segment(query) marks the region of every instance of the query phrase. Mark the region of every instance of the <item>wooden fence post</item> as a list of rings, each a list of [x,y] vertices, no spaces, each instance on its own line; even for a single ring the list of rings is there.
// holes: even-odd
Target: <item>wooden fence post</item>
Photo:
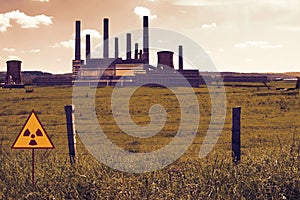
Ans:
[[[297,81],[296,84],[295,89],[300,89],[300,77],[297,77]]]
[[[69,150],[70,162],[71,164],[75,164],[76,162],[76,137],[74,119],[74,106],[72,105],[65,105],[64,108],[65,108],[67,127],[68,144]]]
[[[240,148],[241,144],[240,137],[240,123],[241,107],[234,107],[232,111],[232,158],[234,163],[236,163],[237,165],[241,158],[241,152]]]

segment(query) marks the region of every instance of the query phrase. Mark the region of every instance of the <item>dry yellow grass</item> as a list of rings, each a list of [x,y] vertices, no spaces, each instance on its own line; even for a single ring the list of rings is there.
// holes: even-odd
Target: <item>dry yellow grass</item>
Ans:
[[[300,122],[299,118],[300,104],[300,94],[290,95],[283,91],[271,91],[264,89],[258,91],[254,88],[226,88],[227,96],[227,114],[224,128],[218,142],[211,153],[204,159],[198,159],[199,151],[210,120],[210,103],[207,88],[199,88],[195,89],[198,98],[201,115],[201,122],[195,140],[186,153],[181,158],[171,165],[161,170],[143,174],[130,174],[114,170],[98,162],[86,151],[84,146],[78,140],[78,162],[76,166],[70,166],[68,158],[66,125],[65,120],[64,105],[72,103],[72,87],[46,87],[34,89],[34,93],[27,93],[23,90],[1,90],[0,133],[1,144],[0,181],[0,199],[272,199],[300,199],[300,145],[299,138]],[[113,88],[98,88],[97,93],[96,110],[98,114],[98,119],[110,139],[117,145],[126,150],[134,152],[149,152],[160,148],[169,143],[176,132],[180,115],[175,97],[167,89],[159,88],[139,88],[131,99],[131,110],[132,118],[137,124],[144,125],[149,123],[148,109],[154,103],[162,103],[168,112],[168,122],[164,128],[157,136],[146,139],[136,138],[123,134],[115,124],[110,111],[110,96]],[[10,150],[11,145],[32,109],[36,111],[46,130],[55,145],[56,150],[36,150],[36,188],[31,188],[31,151],[25,150]],[[235,106],[242,106],[242,161],[237,167],[231,163],[231,109]]]

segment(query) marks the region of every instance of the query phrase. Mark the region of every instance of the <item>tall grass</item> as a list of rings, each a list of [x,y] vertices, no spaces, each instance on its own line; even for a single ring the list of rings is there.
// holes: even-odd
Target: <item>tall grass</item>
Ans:
[[[27,93],[23,90],[0,90],[2,103],[0,114],[0,139],[1,143],[0,168],[0,199],[300,199],[300,160],[299,113],[300,109],[299,96],[275,95],[258,96],[258,93],[266,93],[270,91],[239,88],[226,88],[228,94],[227,101],[228,112],[221,136],[213,151],[204,159],[198,159],[199,150],[209,123],[210,115],[210,107],[209,96],[206,88],[195,89],[200,103],[201,121],[195,140],[183,157],[164,169],[149,173],[141,174],[129,174],[112,169],[96,161],[78,140],[77,148],[78,158],[76,165],[71,166],[69,163],[65,117],[63,106],[71,103],[72,88],[56,87],[35,88],[34,93]],[[152,104],[158,102],[163,104],[171,115],[168,119],[171,126],[167,124],[162,132],[156,136],[144,140],[128,136],[120,131],[116,126],[111,115],[109,100],[112,88],[102,88],[97,91],[97,105],[96,109],[99,121],[107,132],[108,137],[116,144],[129,151],[136,152],[148,152],[158,149],[167,144],[172,138],[180,118],[175,99],[167,89],[157,88],[140,88],[131,101],[131,112],[133,120],[142,125],[149,123],[148,108]],[[36,110],[40,119],[55,145],[56,149],[52,150],[36,150],[35,167],[35,189],[31,183],[31,150],[11,150],[10,147],[32,109]],[[232,164],[230,147],[231,125],[231,108],[237,105],[242,106],[242,161],[237,165]],[[151,98],[144,95],[146,89]],[[165,102],[173,102],[171,105]]]

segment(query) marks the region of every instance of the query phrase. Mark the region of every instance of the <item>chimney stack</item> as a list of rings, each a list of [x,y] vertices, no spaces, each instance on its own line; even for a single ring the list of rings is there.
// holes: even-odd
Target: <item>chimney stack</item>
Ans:
[[[144,16],[143,19],[143,59],[144,59],[146,64],[149,64],[149,27],[148,29],[149,24],[148,20],[148,16]]]
[[[135,54],[134,58],[137,59],[138,59],[139,50],[138,47],[138,43],[135,43]]]
[[[104,21],[103,34],[103,45],[104,43],[103,56],[105,58],[109,58],[109,20],[108,18],[104,18],[103,23]]]
[[[130,60],[131,58],[131,34],[129,33],[127,33],[127,60]]]
[[[81,29],[80,26],[81,21],[80,23],[80,21],[76,21],[76,26],[75,41],[75,60],[81,60],[81,44],[80,29]]]
[[[91,57],[90,54],[91,49],[90,44],[90,36],[88,33],[86,36],[86,63],[90,58]]]
[[[183,71],[183,49],[182,45],[179,45],[179,71]]]
[[[118,45],[119,41],[119,40],[116,36],[115,39],[115,58],[117,59],[119,56],[119,43]]]

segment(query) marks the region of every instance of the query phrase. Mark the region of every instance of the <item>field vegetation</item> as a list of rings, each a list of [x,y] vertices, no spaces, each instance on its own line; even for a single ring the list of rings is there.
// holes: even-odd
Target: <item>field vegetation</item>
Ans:
[[[270,83],[272,90],[266,88],[226,87],[227,100],[226,104],[227,110],[225,124],[220,137],[212,152],[205,158],[199,160],[199,151],[210,122],[211,112],[210,96],[207,88],[203,87],[194,89],[198,98],[201,117],[198,130],[194,142],[183,156],[172,164],[161,170],[142,174],[133,174],[117,171],[99,163],[86,149],[77,136],[77,165],[70,165],[69,160],[64,105],[72,103],[72,87],[35,87],[33,93],[27,93],[22,89],[0,89],[1,96],[0,123],[0,199],[300,199],[300,97],[299,92],[291,91],[276,91],[274,87],[295,87],[290,82]],[[161,132],[155,136],[145,139],[137,138],[124,134],[115,124],[111,111],[110,99],[113,87],[97,88],[96,97],[96,109],[98,120],[106,134],[113,143],[128,151],[137,153],[154,151],[168,144],[175,135],[179,125],[180,117],[180,107],[173,93],[165,88],[140,88],[135,92],[130,101],[130,112],[132,119],[139,125],[144,126],[151,122],[147,112],[151,106],[156,103],[163,105],[167,112],[167,122]],[[55,150],[35,150],[35,188],[31,183],[31,150],[12,150],[11,146],[21,129],[32,109],[34,109],[55,146]],[[242,159],[238,165],[232,163],[231,152],[231,109],[236,106],[242,106],[241,125]]]

